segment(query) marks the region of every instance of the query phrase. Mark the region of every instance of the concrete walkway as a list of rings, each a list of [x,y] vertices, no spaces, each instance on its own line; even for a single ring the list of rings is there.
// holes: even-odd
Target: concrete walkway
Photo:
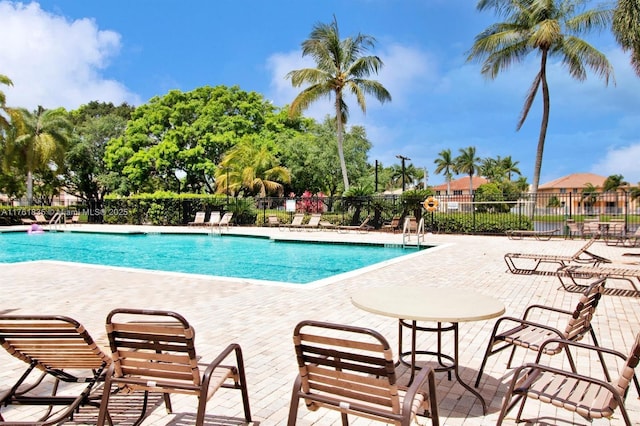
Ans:
[[[506,237],[427,235],[426,242],[438,248],[423,251],[406,259],[313,285],[263,285],[250,281],[49,262],[37,262],[2,265],[0,276],[1,299],[0,312],[18,314],[56,314],[70,316],[83,323],[96,340],[106,348],[104,322],[107,312],[116,307],[174,310],[186,317],[197,331],[196,346],[204,361],[211,360],[229,343],[236,342],[242,346],[247,370],[252,413],[257,425],[286,425],[292,383],[297,372],[291,335],[294,327],[301,319],[312,319],[364,326],[375,329],[387,337],[396,353],[398,328],[396,320],[362,311],[351,304],[350,295],[356,291],[379,286],[412,286],[468,288],[499,299],[506,305],[506,315],[519,317],[527,305],[540,304],[573,309],[580,295],[563,291],[556,276],[521,276],[508,273],[502,256],[508,251],[571,255],[584,244],[584,240],[510,240]],[[484,378],[478,389],[487,402],[489,412],[485,417],[477,400],[454,381],[448,381],[445,373],[436,374],[441,425],[494,425],[512,372],[506,369],[508,350],[489,359]],[[593,323],[601,345],[627,353],[640,329],[640,298],[604,296]],[[460,354],[461,374],[466,383],[473,383],[495,320],[460,324]],[[371,232],[367,234],[307,231],[294,232],[276,228],[230,228],[229,233],[262,235],[309,240],[402,243],[401,234]],[[242,408],[238,392],[221,390],[210,401],[208,409],[210,424],[241,424]],[[173,397],[175,414],[167,416],[162,405],[145,421],[144,425],[192,425],[195,402],[191,397]],[[586,419],[530,400],[525,407],[524,418],[540,418],[530,424],[590,424]],[[168,228],[96,225],[67,225],[66,230],[84,231],[207,232],[193,227]],[[339,416],[327,410],[308,412],[303,403],[298,413],[298,425],[339,425]],[[11,385],[26,365],[0,351],[0,389]],[[591,251],[622,263],[640,259],[622,255],[640,250],[607,246],[598,241]],[[627,407],[636,425],[640,425],[640,401],[634,388],[627,397]],[[600,366],[596,360],[579,357],[579,372],[600,377]],[[518,350],[514,362],[516,366],[534,359],[534,353]],[[617,412],[613,420],[594,420],[595,425],[623,425]],[[434,347],[432,336],[419,336],[420,347]],[[562,355],[545,360],[554,365],[563,365]],[[555,317],[535,319],[563,327]],[[504,424],[514,424],[515,408]],[[0,411],[10,418],[12,410],[3,407]],[[354,425],[371,424],[358,418]],[[420,418],[421,423],[430,425],[430,420]]]

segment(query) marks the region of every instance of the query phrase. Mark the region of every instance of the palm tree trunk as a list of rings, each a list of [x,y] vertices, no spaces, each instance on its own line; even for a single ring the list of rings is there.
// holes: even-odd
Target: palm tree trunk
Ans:
[[[548,125],[550,109],[550,100],[548,83],[546,77],[546,67],[548,50],[543,50],[541,60],[541,71],[540,69],[542,86],[543,106],[543,112],[541,126],[537,148],[534,169],[533,181],[531,191],[532,194],[537,194],[539,184],[544,147]]]
[[[30,169],[27,173],[27,183],[26,181],[27,187],[27,202],[28,206],[32,206],[33,196],[33,176],[31,171]]]
[[[346,164],[344,156],[343,143],[343,136],[344,138],[343,127],[342,114],[340,106],[341,104],[341,95],[338,93],[336,93],[336,114],[337,136],[337,142],[339,159],[342,173],[343,179],[344,188],[345,192],[349,190],[349,184],[347,171]]]
[[[473,195],[473,184],[472,177],[473,179],[473,174],[469,174],[470,184],[470,188],[469,186],[470,191],[470,195]]]

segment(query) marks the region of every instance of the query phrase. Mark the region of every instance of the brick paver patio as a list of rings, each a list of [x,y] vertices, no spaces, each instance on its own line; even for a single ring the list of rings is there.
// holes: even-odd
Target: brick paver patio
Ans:
[[[2,265],[0,274],[1,298],[0,312],[19,314],[55,314],[71,316],[81,322],[105,348],[104,318],[115,307],[146,308],[173,310],[185,316],[196,329],[196,345],[203,360],[211,360],[229,343],[236,342],[242,345],[247,371],[252,412],[256,425],[286,425],[292,383],[297,372],[291,336],[297,322],[306,318],[370,327],[382,333],[397,348],[397,320],[362,311],[351,304],[349,295],[357,290],[380,286],[466,287],[499,299],[506,305],[506,315],[520,317],[526,306],[536,303],[572,309],[580,295],[564,291],[555,276],[523,276],[508,273],[502,256],[508,251],[571,255],[583,244],[584,240],[513,240],[497,236],[428,235],[425,242],[438,247],[356,274],[349,274],[314,285],[265,285],[247,281],[51,262],[42,262]],[[495,425],[511,370],[506,369],[508,350],[489,359],[484,377],[478,389],[488,403],[488,413],[485,417],[476,399],[443,373],[436,374],[441,425]],[[640,297],[604,296],[593,323],[601,344],[626,353],[640,329]],[[495,320],[460,324],[460,363],[462,378],[472,385]],[[249,233],[305,239],[402,243],[401,234],[371,232],[367,234],[299,231],[267,228],[230,228],[230,233]],[[241,424],[242,408],[238,392],[221,390],[211,400],[208,407],[208,424]],[[167,416],[161,404],[143,425],[193,425],[195,402],[189,397],[173,397],[175,414]],[[524,419],[538,417],[532,424],[590,424],[586,419],[530,400],[525,407]],[[339,416],[327,410],[309,412],[302,404],[298,413],[299,425],[339,425]],[[11,384],[26,366],[6,353],[0,353],[0,390]],[[639,249],[612,247],[598,241],[591,250],[633,269],[640,267],[629,263],[640,259],[622,255]],[[640,425],[640,401],[634,388],[627,397],[627,407],[636,425]],[[598,361],[582,356],[577,361],[579,373],[599,375]],[[515,366],[534,360],[535,355],[521,349],[516,353]],[[595,420],[592,425],[622,425],[620,415],[611,420]],[[436,345],[428,335],[418,337],[421,348]],[[71,229],[87,231],[106,228],[75,224]],[[545,360],[555,365],[563,365],[561,355]],[[75,420],[91,424],[93,412]],[[185,227],[170,230],[185,232],[203,232]],[[515,408],[504,424],[514,424]],[[354,426],[371,423],[354,419]],[[554,324],[555,317],[538,319]],[[430,420],[419,418],[421,424],[430,424]],[[129,229],[112,225],[109,230]],[[12,409],[2,408],[9,418]],[[144,231],[159,231],[151,227],[143,227]],[[195,257],[199,253],[184,253]]]

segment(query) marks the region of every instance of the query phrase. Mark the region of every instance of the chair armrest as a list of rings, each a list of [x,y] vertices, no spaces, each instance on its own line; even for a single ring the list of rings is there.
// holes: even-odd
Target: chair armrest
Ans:
[[[434,370],[430,367],[423,367],[413,381],[406,391],[402,409],[405,415],[409,415],[411,412],[413,401],[418,392],[425,389],[425,383],[427,386],[427,390],[429,401],[429,414],[432,420],[432,426],[439,426],[439,419],[437,406],[435,378]]]
[[[230,355],[235,351],[236,359],[236,366],[239,371],[244,371],[244,366],[241,348],[239,344],[233,343],[227,346],[214,360],[209,363],[199,364],[202,365],[208,365],[203,375],[203,383],[206,387],[208,389],[211,376],[215,368],[219,367],[222,362]]]
[[[497,320],[493,330],[492,336],[496,336],[498,329],[500,325],[503,321],[510,321],[515,322],[523,326],[533,326],[551,331],[557,334],[559,338],[563,338],[564,336],[562,332],[556,328],[547,325],[532,321],[530,321],[513,317],[502,317]],[[509,329],[504,331],[510,331]]]
[[[552,338],[543,342],[540,347],[538,355],[535,362],[538,363],[540,359],[544,347],[552,343],[561,344],[578,348],[581,348],[601,353],[605,353],[617,356],[623,360],[627,360],[627,356],[618,351],[611,349],[593,345],[581,342],[573,341],[560,338]]]

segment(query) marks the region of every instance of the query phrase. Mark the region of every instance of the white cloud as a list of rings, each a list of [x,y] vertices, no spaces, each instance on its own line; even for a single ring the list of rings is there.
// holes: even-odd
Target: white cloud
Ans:
[[[623,147],[608,149],[603,158],[592,167],[591,172],[604,176],[619,174],[623,176],[624,180],[635,186],[640,180],[640,169],[638,166],[640,163],[640,141],[638,143]]]
[[[126,102],[140,104],[139,97],[131,92],[120,82],[102,77],[101,73],[109,64],[109,59],[120,51],[120,36],[117,32],[100,30],[94,20],[86,19],[70,21],[63,17],[42,10],[38,3],[23,4],[15,2],[0,1],[0,39],[5,41],[0,45],[0,72],[13,80],[13,87],[3,89],[7,97],[7,104],[32,109],[40,105],[46,108],[64,107],[73,109],[92,100],[109,101],[116,103]]]

